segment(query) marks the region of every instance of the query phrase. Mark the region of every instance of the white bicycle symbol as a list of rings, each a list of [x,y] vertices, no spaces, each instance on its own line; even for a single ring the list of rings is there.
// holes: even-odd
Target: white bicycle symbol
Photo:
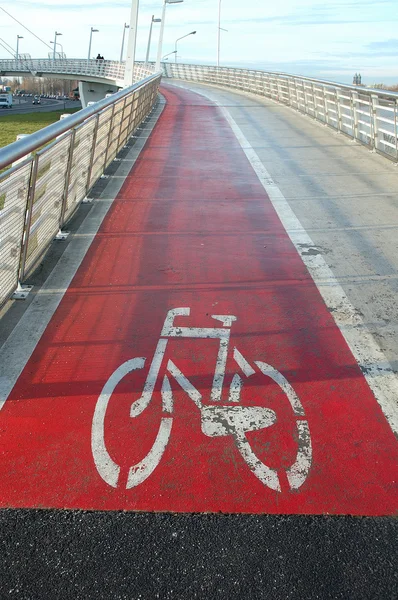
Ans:
[[[176,308],[168,311],[141,396],[131,404],[130,416],[135,419],[149,406],[164,356],[169,338],[214,338],[220,341],[210,399],[214,405],[203,405],[201,394],[171,360],[167,361],[166,371],[176,380],[200,411],[202,433],[210,437],[232,436],[239,451],[249,468],[263,484],[276,491],[282,491],[277,471],[269,467],[258,458],[247,439],[246,433],[270,427],[278,420],[273,410],[262,407],[238,405],[244,380],[240,374],[234,373],[229,390],[228,405],[220,405],[225,372],[232,324],[237,318],[231,315],[212,315],[213,319],[221,322],[223,327],[207,328],[179,327],[174,325],[175,316],[190,316],[190,308]],[[122,364],[107,381],[97,401],[93,418],[91,442],[94,461],[99,474],[106,483],[113,487],[118,487],[120,468],[112,459],[106,448],[104,432],[106,414],[109,401],[116,387],[127,374],[144,367],[146,358],[137,357]],[[253,362],[262,374],[272,379],[287,396],[296,421],[298,449],[295,461],[286,471],[287,479],[291,490],[296,490],[301,487],[308,475],[311,466],[312,452],[310,433],[303,407],[297,395],[285,377],[270,365],[260,361]],[[158,465],[169,441],[173,422],[174,402],[169,379],[166,373],[163,378],[161,393],[163,415],[156,438],[148,454],[138,463],[130,467],[127,480],[126,490],[140,485],[150,476]],[[240,370],[246,378],[255,374],[255,370],[235,347],[232,355]]]

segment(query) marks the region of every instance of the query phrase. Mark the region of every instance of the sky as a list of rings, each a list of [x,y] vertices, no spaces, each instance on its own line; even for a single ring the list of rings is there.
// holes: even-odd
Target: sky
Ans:
[[[228,31],[221,31],[221,65],[278,71],[342,82],[351,83],[354,73],[361,72],[363,84],[381,83],[393,84],[398,82],[398,0],[392,0],[227,0],[221,0],[221,26]],[[53,39],[55,29],[63,35],[58,38],[68,58],[87,58],[90,27],[98,29],[93,35],[91,56],[101,53],[107,59],[119,60],[124,23],[130,21],[131,0],[0,0],[0,7],[7,11],[47,43]],[[178,62],[216,64],[219,0],[184,0],[183,4],[167,5],[163,51],[163,55],[173,51],[175,40],[194,30],[198,31],[178,43]],[[0,10],[0,40],[15,48],[17,35],[22,35],[19,52],[31,54],[33,58],[46,57],[51,50]],[[145,59],[151,15],[160,18],[163,0],[140,0],[136,60]],[[154,24],[151,59],[155,59],[160,24]],[[9,58],[9,54],[0,45],[0,58]]]

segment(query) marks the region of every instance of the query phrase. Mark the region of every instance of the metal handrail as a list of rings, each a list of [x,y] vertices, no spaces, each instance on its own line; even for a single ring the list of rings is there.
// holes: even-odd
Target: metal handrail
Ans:
[[[158,72],[98,103],[0,150],[0,167],[10,167],[0,175],[0,307],[13,293],[25,295],[20,285],[34,269],[54,239],[64,239],[66,233],[62,230],[96,182],[154,107],[161,76]]]
[[[122,84],[124,80],[125,72],[125,62],[121,63],[117,61],[112,61],[96,59],[89,59],[43,58],[35,59],[22,57],[17,59],[0,59],[0,74],[6,75],[10,75],[18,73],[28,73],[34,76],[38,74],[42,76],[43,74],[76,77],[84,76],[96,80],[111,82]],[[149,71],[154,72],[154,67],[150,68],[142,62],[135,62],[134,76],[136,80],[141,79],[144,73]]]
[[[160,76],[160,71],[129,87],[114,94],[110,97],[99,101],[94,105],[81,110],[76,113],[70,115],[68,118],[50,125],[18,141],[12,143],[0,149],[0,170],[28,154],[35,151],[48,142],[82,123],[92,116],[100,112],[104,109],[130,94],[144,85]]]
[[[116,61],[89,59],[81,59],[49,58],[25,59],[0,59],[0,72],[31,72],[69,74],[97,76],[101,75],[102,78],[118,79],[124,79],[125,65]]]
[[[290,107],[367,146],[372,150],[394,160],[398,160],[398,93],[390,91],[338,83],[326,80],[316,79],[278,72],[270,72],[254,70],[176,63],[163,63],[163,70],[166,77],[199,82],[235,89],[272,99],[277,102]]]
[[[174,78],[173,71],[183,68],[194,69],[205,69],[214,73],[221,72],[231,72],[245,74],[270,75],[277,76],[287,80],[301,80],[333,87],[345,88],[357,92],[369,92],[394,99],[398,100],[398,92],[391,91],[378,88],[372,88],[360,85],[346,84],[334,81],[315,78],[277,71],[268,71],[252,69],[247,69],[232,67],[216,67],[209,65],[200,65],[185,63],[171,63],[163,62],[161,65],[165,77]]]

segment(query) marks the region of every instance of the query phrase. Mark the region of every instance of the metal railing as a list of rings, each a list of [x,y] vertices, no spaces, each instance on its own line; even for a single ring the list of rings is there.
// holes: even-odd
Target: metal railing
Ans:
[[[4,304],[34,268],[57,234],[71,217],[89,191],[126,142],[154,107],[161,75],[157,73],[128,88],[68,117],[0,150],[0,169],[10,167],[0,175],[0,306]]]
[[[82,76],[98,79],[103,79],[122,82],[124,80],[125,64],[116,61],[56,58],[55,60],[51,58],[36,59],[26,58],[20,58],[19,60],[11,59],[4,59],[0,60],[0,74],[21,73],[28,73],[35,76],[40,76],[44,74],[68,75],[77,77]],[[153,74],[154,68],[150,66],[145,67],[143,63],[136,63],[134,71],[134,80],[137,81],[148,75]]]
[[[162,67],[166,77],[224,86],[267,97],[293,108],[319,121],[394,160],[398,160],[398,93],[371,89],[286,74],[242,69],[196,65],[163,63]]]

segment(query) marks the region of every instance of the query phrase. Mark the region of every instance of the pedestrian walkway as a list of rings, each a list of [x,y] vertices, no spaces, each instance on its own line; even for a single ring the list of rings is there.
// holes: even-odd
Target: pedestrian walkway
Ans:
[[[2,456],[0,471],[1,506],[153,511],[384,515],[396,514],[396,498],[393,487],[397,456],[396,439],[343,336],[277,214],[263,186],[220,108],[202,96],[173,86],[163,86],[167,104],[139,159],[131,170],[61,302],[0,413]]]

